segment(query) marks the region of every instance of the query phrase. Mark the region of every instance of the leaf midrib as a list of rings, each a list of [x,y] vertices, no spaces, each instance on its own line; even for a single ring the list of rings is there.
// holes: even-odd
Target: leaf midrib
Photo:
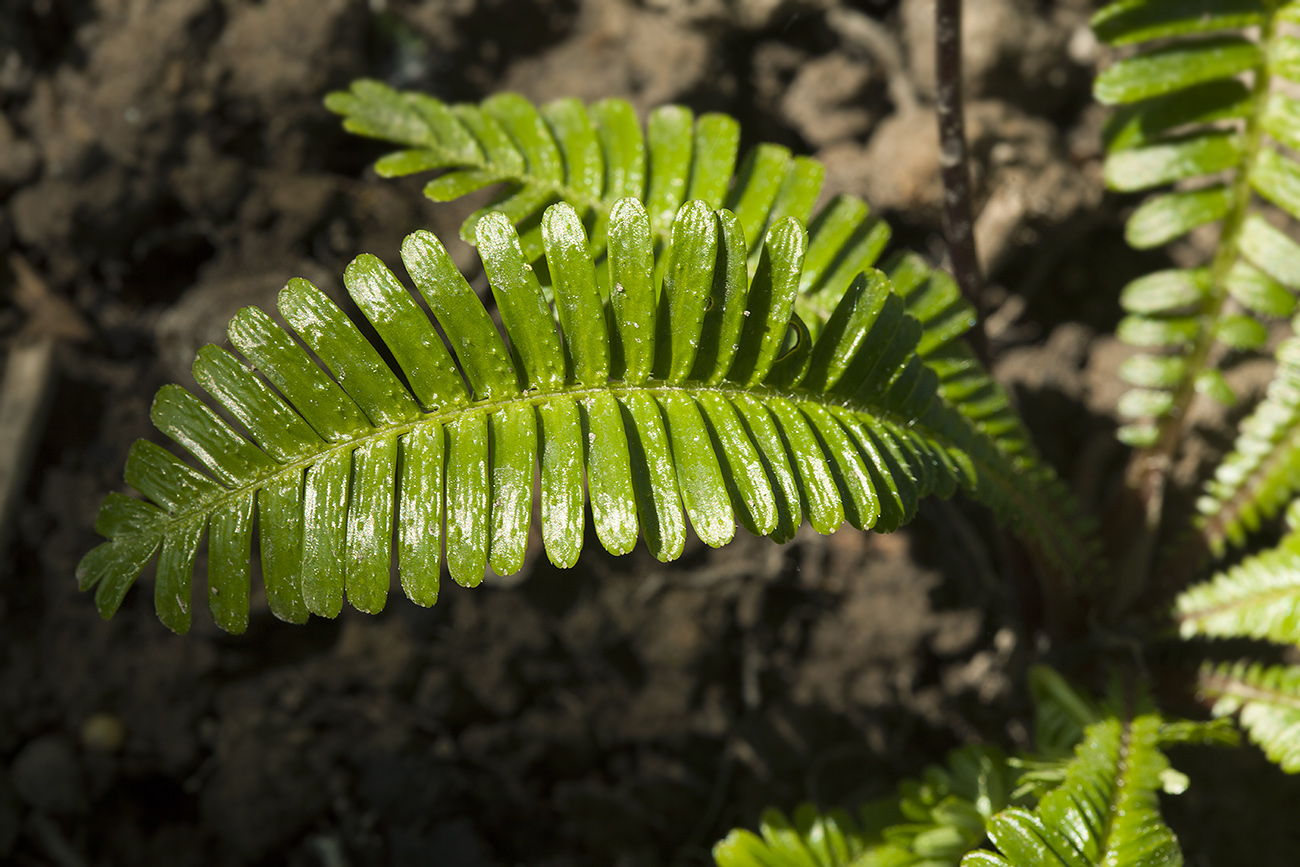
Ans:
[[[794,390],[784,391],[767,386],[709,385],[692,383],[678,384],[649,380],[649,384],[638,385],[615,381],[602,385],[573,384],[567,387],[469,403],[450,410],[423,413],[420,417],[371,429],[360,435],[332,443],[301,458],[277,465],[274,470],[255,475],[247,482],[232,488],[221,487],[222,493],[209,499],[200,498],[196,507],[177,512],[165,512],[146,530],[115,537],[115,541],[150,536],[165,537],[176,527],[209,517],[223,506],[260,490],[273,481],[304,470],[340,452],[353,451],[372,441],[400,436],[426,424],[448,424],[472,412],[497,413],[513,406],[530,405],[535,407],[555,398],[569,398],[576,401],[602,394],[614,396],[685,394],[693,399],[706,394],[715,394],[728,399],[751,397],[763,402],[777,398],[825,407],[838,407],[858,416],[867,416],[904,428],[922,427],[917,420],[849,398]],[[945,437],[927,428],[922,428],[927,439],[950,448],[960,448]],[[200,465],[200,471],[220,487],[207,465]]]
[[[1220,696],[1229,696],[1247,702],[1253,701],[1291,710],[1300,711],[1300,697],[1254,684],[1245,680],[1224,675],[1202,675],[1199,679],[1199,686],[1212,694],[1216,693]]]
[[[1129,775],[1133,770],[1130,760],[1133,751],[1132,744],[1134,722],[1131,718],[1121,721],[1117,744],[1115,784],[1107,805],[1106,824],[1103,835],[1104,845],[1097,863],[1104,864],[1117,852],[1114,839],[1115,821],[1130,785]]]
[[[1237,598],[1220,602],[1187,612],[1177,612],[1176,619],[1180,625],[1190,622],[1199,623],[1203,628],[1207,625],[1203,621],[1244,608],[1261,607],[1289,597],[1300,595],[1300,583],[1289,587],[1274,587],[1266,590],[1253,592]],[[1239,630],[1232,630],[1230,634],[1240,634]],[[1202,634],[1214,634],[1207,632],[1202,632]]]

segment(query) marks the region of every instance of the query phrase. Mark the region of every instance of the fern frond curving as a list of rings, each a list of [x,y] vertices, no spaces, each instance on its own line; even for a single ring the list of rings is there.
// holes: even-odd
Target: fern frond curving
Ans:
[[[1300,644],[1300,533],[1291,533],[1277,547],[1247,559],[1240,564],[1216,575],[1209,581],[1193,586],[1178,596],[1174,610],[1181,633],[1186,639],[1199,635],[1221,638],[1248,637],[1270,640],[1282,644]]]
[[[1204,494],[1197,503],[1201,533],[1213,552],[1221,556],[1228,542],[1238,546],[1244,544],[1248,533],[1259,529],[1262,521],[1272,518],[1300,491],[1300,338],[1293,337],[1283,342],[1276,352],[1277,367],[1264,399],[1241,424],[1233,449],[1216,468],[1214,477],[1206,485]]]
[[[1121,368],[1121,378],[1133,388],[1120,401],[1119,412],[1128,420],[1118,434],[1127,444],[1150,447],[1179,425],[1196,393],[1231,403],[1234,393],[1210,362],[1215,348],[1255,350],[1266,341],[1265,318],[1290,316],[1296,309],[1295,291],[1300,289],[1300,246],[1252,212],[1256,194],[1300,220],[1300,167],[1288,151],[1300,142],[1300,103],[1274,86],[1276,78],[1300,81],[1300,64],[1289,62],[1300,42],[1277,27],[1295,8],[1282,3],[1229,0],[1120,0],[1100,10],[1092,21],[1097,36],[1114,45],[1138,46],[1137,53],[1112,65],[1098,76],[1094,93],[1101,102],[1119,108],[1107,130],[1106,182],[1113,189],[1126,192],[1159,190],[1129,218],[1126,234],[1130,245],[1144,250],[1171,242],[1206,224],[1219,223],[1220,238],[1214,259],[1204,267],[1160,272],[1136,280],[1123,290],[1121,301],[1127,315],[1118,328],[1121,338],[1142,350]]]
[[[344,599],[365,612],[385,605],[394,535],[402,587],[419,604],[436,600],[441,561],[459,584],[476,585],[487,567],[507,575],[523,564],[536,468],[540,466],[541,536],[548,556],[560,567],[574,564],[583,543],[585,475],[596,536],[610,552],[629,552],[640,534],[655,557],[670,560],[682,551],[687,520],[708,545],[725,544],[739,523],[754,534],[789,540],[803,519],[827,533],[844,523],[888,531],[912,518],[919,497],[965,489],[1030,528],[1041,519],[1040,499],[989,440],[936,394],[938,380],[915,353],[922,330],[878,271],[854,280],[814,342],[791,309],[799,286],[807,236],[792,217],[772,229],[752,279],[744,235],[735,214],[691,202],[676,219],[657,288],[649,218],[639,201],[627,198],[614,209],[609,228],[608,287],[602,291],[579,215],[565,204],[549,208],[542,225],[554,313],[507,217],[489,214],[477,226],[479,248],[504,325],[505,339],[434,237],[416,232],[403,245],[403,261],[447,339],[446,345],[412,296],[376,258],[362,256],[344,274],[347,289],[396,362],[395,370],[327,298],[305,281],[293,280],[280,296],[279,310],[304,346],[261,311],[246,308],[230,322],[230,339],[257,372],[223,350],[207,346],[196,361],[195,378],[251,436],[244,436],[194,396],[172,385],[161,390],[153,408],[154,423],[205,466],[200,472],[151,442],[137,442],[127,463],[126,480],[149,500],[110,496],[98,524],[109,540],[84,558],[78,576],[109,615],[154,553],[161,549],[155,597],[161,619],[179,632],[189,627],[190,583],[199,546],[208,537],[209,604],[219,625],[235,631],[247,623],[253,522],[261,537],[262,567],[273,612],[289,620],[339,613]],[[1046,526],[1040,532],[1067,557],[1072,526]]]
[[[793,823],[777,810],[764,811],[758,834],[742,829],[733,830],[712,849],[717,867],[883,867],[924,864],[933,867],[956,867],[963,855],[985,841],[985,822],[1007,805],[1015,776],[1001,752],[994,746],[968,745],[948,753],[946,766],[928,765],[920,779],[908,779],[899,784],[896,796],[874,800],[861,808],[858,822],[842,809],[823,814],[807,803],[796,810]]]
[[[1160,749],[1162,721],[1157,714],[1144,714],[1128,721],[1112,717],[1088,726],[1063,779],[1032,811],[1012,807],[990,818],[988,835],[1001,852],[974,851],[962,860],[962,867],[1082,867],[1086,865],[1132,865],[1177,867],[1183,863],[1176,838],[1161,817],[1157,793],[1170,766]]]
[[[549,202],[562,200],[574,205],[591,231],[589,245],[604,275],[603,249],[609,208],[619,196],[638,196],[648,208],[657,249],[661,249],[677,206],[687,196],[733,209],[743,229],[750,270],[756,267],[759,243],[770,227],[789,214],[806,221],[823,181],[822,165],[772,145],[759,145],[736,171],[737,122],[721,115],[695,116],[681,105],[653,111],[643,132],[627,102],[610,99],[587,107],[569,99],[537,109],[517,94],[499,95],[477,106],[449,106],[424,94],[396,91],[374,81],[358,81],[348,93],[333,93],[326,102],[353,132],[409,146],[378,161],[380,174],[397,175],[436,169],[445,171],[425,188],[433,199],[444,200],[501,180],[509,185],[493,204],[470,217],[461,230],[469,241],[477,221],[492,209],[502,209],[519,230],[526,257],[535,258],[542,252],[538,215]],[[940,394],[960,409],[982,434],[995,438],[1002,456],[1035,475],[1031,486],[1050,495],[1050,516],[1068,536],[1088,536],[1091,526],[1066,489],[1034,454],[1027,434],[1001,388],[994,384],[960,337],[974,323],[974,313],[947,279],[914,258],[897,260],[890,275],[906,285],[907,311],[923,324],[918,347],[925,364],[940,377]],[[839,195],[812,219],[795,312],[817,339],[855,277],[876,263],[889,237],[889,226],[874,217],[861,199]],[[1043,539],[1046,559],[1072,573],[1085,571],[1092,546],[1058,552],[1057,540]],[[987,491],[1003,515],[1014,515],[1026,505],[1012,488],[1000,483]]]
[[[1205,665],[1198,676],[1199,690],[1208,697],[1215,699],[1213,713],[1217,716],[1236,715],[1252,741],[1262,748],[1267,756],[1287,773],[1300,773],[1300,666],[1266,666],[1241,660],[1235,664]]]

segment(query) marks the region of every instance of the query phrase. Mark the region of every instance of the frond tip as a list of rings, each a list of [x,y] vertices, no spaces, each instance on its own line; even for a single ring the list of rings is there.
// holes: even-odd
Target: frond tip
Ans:
[[[394,556],[405,594],[425,606],[436,601],[441,564],[463,586],[480,583],[488,566],[504,575],[521,569],[529,533],[535,471],[540,473],[541,539],[552,562],[569,567],[579,556],[588,501],[596,536],[610,552],[625,553],[642,537],[652,554],[667,561],[682,553],[687,521],[712,546],[729,542],[738,523],[757,535],[789,540],[804,518],[824,534],[843,523],[891,529],[913,517],[918,496],[983,489],[981,460],[999,456],[958,412],[937,397],[938,380],[916,353],[922,330],[878,271],[854,279],[814,342],[793,311],[807,239],[799,222],[786,218],[770,230],[751,279],[744,233],[735,214],[692,202],[678,213],[661,266],[655,266],[649,216],[638,200],[626,198],[611,209],[607,268],[596,269],[578,213],[566,204],[552,206],[542,220],[546,267],[533,270],[507,217],[489,214],[477,223],[477,241],[504,326],[504,336],[434,236],[418,231],[403,244],[402,259],[447,341],[410,293],[377,258],[362,255],[347,268],[344,284],[396,363],[393,368],[340,310],[307,281],[292,280],[279,297],[279,311],[298,339],[257,309],[244,309],[229,324],[230,341],[252,367],[214,345],[199,351],[194,378],[244,430],[233,428],[199,399],[174,385],[160,391],[152,410],[156,426],[193,455],[202,470],[143,440],[132,449],[125,477],[148,501],[111,494],[96,526],[109,539],[82,559],[77,576],[109,617],[139,574],[160,550],[154,600],[162,621],[179,632],[190,627],[190,586],[201,542],[207,537],[209,607],[221,628],[238,632],[247,624],[253,536],[260,536],[261,568],[272,613],[291,621],[338,614],[344,601],[371,613],[385,606]],[[550,281],[553,311],[539,275]]]

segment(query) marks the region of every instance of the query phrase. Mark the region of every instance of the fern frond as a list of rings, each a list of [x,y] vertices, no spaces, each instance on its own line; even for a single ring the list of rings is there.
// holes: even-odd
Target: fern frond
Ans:
[[[1107,68],[1097,79],[1095,93],[1100,102],[1119,107],[1107,131],[1106,181],[1111,188],[1129,193],[1164,188],[1136,209],[1126,227],[1129,244],[1140,249],[1158,247],[1211,222],[1222,225],[1217,252],[1207,267],[1167,271],[1143,277],[1126,287],[1120,299],[1127,315],[1118,328],[1121,338],[1142,350],[1121,368],[1121,378],[1133,388],[1120,400],[1119,411],[1128,421],[1118,433],[1126,443],[1147,448],[1178,427],[1196,393],[1231,403],[1233,392],[1209,362],[1213,348],[1256,349],[1268,337],[1263,318],[1292,315],[1300,282],[1300,246],[1251,211],[1256,194],[1300,219],[1300,167],[1285,150],[1300,141],[1300,103],[1274,86],[1274,78],[1300,80],[1300,65],[1287,62],[1300,42],[1278,30],[1279,22],[1295,14],[1293,5],[1260,0],[1120,0],[1098,11],[1092,22],[1097,36],[1114,45],[1139,46],[1138,53]]]
[[[733,830],[712,849],[717,867],[884,867],[908,865],[955,867],[962,857],[985,839],[985,822],[1008,804],[1014,776],[1001,752],[993,746],[969,745],[948,753],[946,766],[928,765],[920,779],[908,779],[899,784],[896,797],[879,799],[861,807],[859,823],[841,809],[823,814],[807,803],[796,810],[793,823],[777,810],[764,811],[758,834],[742,829]]]
[[[1197,502],[1201,533],[1215,554],[1221,556],[1228,542],[1242,546],[1248,533],[1259,529],[1262,521],[1272,518],[1300,491],[1300,338],[1293,337],[1283,342],[1276,352],[1277,367],[1264,399],[1241,424],[1233,449],[1215,469],[1214,478],[1207,482],[1204,495]]]
[[[540,219],[545,207],[560,200],[574,206],[587,226],[593,253],[604,249],[609,210],[620,198],[635,197],[646,205],[657,246],[665,243],[677,211],[688,200],[734,211],[744,229],[747,249],[756,257],[769,230],[788,215],[807,225],[826,173],[823,164],[773,144],[760,144],[738,165],[739,126],[733,118],[715,112],[697,117],[683,105],[655,108],[642,128],[632,107],[622,99],[607,99],[587,106],[575,99],[558,100],[539,108],[515,93],[498,94],[477,105],[449,105],[422,93],[397,91],[375,80],[358,80],[349,91],[329,94],[325,106],[341,116],[348,131],[406,146],[378,160],[375,170],[386,178],[438,170],[444,172],[426,185],[425,194],[434,201],[450,201],[492,184],[507,184],[490,205],[472,214],[461,227],[464,240],[474,243],[476,223],[489,212],[503,212],[519,230],[524,254],[532,260],[542,254]],[[851,279],[875,261],[889,237],[888,225],[869,217],[864,203],[850,196],[833,200],[810,226],[804,293],[830,299],[823,311],[828,314]]]
[[[394,371],[339,310],[306,281],[293,280],[280,296],[280,313],[323,366],[266,315],[250,307],[231,320],[230,340],[262,376],[216,346],[201,351],[194,377],[252,436],[246,439],[194,396],[174,386],[162,389],[152,410],[155,423],[207,468],[197,471],[155,444],[136,443],[125,476],[150,502],[111,496],[99,524],[110,540],[84,558],[78,577],[108,615],[155,552],[161,548],[155,597],[161,619],[179,632],[189,627],[189,587],[200,541],[209,537],[209,604],[219,625],[237,632],[247,621],[253,522],[260,527],[262,567],[273,612],[289,620],[339,613],[345,596],[357,608],[374,612],[385,605],[394,531],[402,586],[413,601],[433,603],[443,554],[453,580],[476,585],[488,564],[501,575],[522,567],[536,466],[541,468],[542,544],[557,566],[573,565],[583,542],[585,476],[597,538],[611,553],[630,551],[640,534],[655,557],[670,560],[681,553],[687,519],[704,542],[717,546],[731,540],[738,522],[754,534],[789,540],[803,519],[825,533],[844,523],[888,530],[912,518],[919,497],[965,489],[1030,529],[1041,519],[1040,499],[992,443],[936,394],[938,380],[915,353],[922,330],[878,271],[855,279],[815,342],[791,311],[800,283],[806,233],[791,217],[772,230],[752,279],[747,273],[747,245],[736,215],[691,202],[678,216],[662,266],[663,288],[656,290],[649,218],[635,199],[616,205],[609,227],[608,288],[602,292],[578,214],[565,204],[551,207],[541,224],[555,313],[506,216],[488,215],[476,227],[479,245],[509,345],[432,235],[416,232],[402,247],[405,265],[448,339],[448,348],[410,294],[377,259],[362,256],[344,274],[347,288],[398,364]],[[1039,530],[1062,557],[1075,543],[1069,524]]]
[[[469,239],[476,221],[491,209],[502,209],[520,231],[526,257],[540,255],[537,215],[547,202],[562,200],[573,204],[591,230],[590,248],[600,262],[608,210],[620,195],[640,197],[649,210],[657,250],[661,247],[676,206],[687,195],[734,209],[743,228],[751,271],[755,267],[759,240],[786,214],[806,219],[823,182],[824,170],[814,159],[792,158],[784,148],[760,144],[734,175],[737,134],[735,121],[720,115],[693,116],[687,108],[672,105],[653,112],[643,133],[628,103],[611,99],[586,107],[570,99],[537,109],[516,94],[497,95],[478,106],[448,106],[424,94],[399,92],[373,81],[358,81],[349,93],[333,93],[326,102],[353,132],[410,146],[378,161],[379,173],[393,175],[436,169],[446,170],[425,189],[432,198],[443,201],[490,182],[507,181],[509,186],[496,202],[469,218],[461,230]],[[1034,455],[1029,438],[1001,388],[994,384],[960,337],[974,323],[974,313],[948,281],[914,258],[896,261],[891,276],[908,281],[908,312],[923,324],[918,348],[924,363],[940,377],[940,394],[960,409],[982,434],[995,438],[1002,459],[1036,475],[1031,484],[1050,498],[1049,516],[1067,536],[1088,537],[1091,526],[1067,490]],[[871,216],[867,204],[852,196],[838,196],[813,218],[795,312],[816,339],[856,275],[875,264],[889,236],[889,226]],[[1059,540],[1042,539],[1046,559],[1070,572],[1083,572],[1094,553],[1090,545],[1057,551]],[[1002,516],[1013,516],[1027,505],[1011,487],[999,483],[986,490]],[[465,143],[479,141],[477,152]],[[503,134],[488,137],[497,126]]]
[[[872,840],[871,830],[864,830],[847,812],[840,810],[822,813],[809,803],[797,807],[792,820],[776,809],[765,810],[761,818],[758,835],[744,829],[735,829],[713,847],[712,854],[717,867],[861,867]]]
[[[1252,741],[1262,748],[1270,760],[1277,764],[1287,773],[1300,773],[1300,666],[1266,666],[1241,660],[1235,664],[1205,665],[1198,676],[1198,688],[1205,695],[1216,700],[1213,710],[1215,716],[1237,715]]]
[[[1045,796],[1034,811],[1011,807],[990,818],[988,834],[1001,853],[974,851],[962,860],[962,867],[1076,867],[1110,865],[1182,865],[1176,838],[1161,817],[1157,793],[1170,766],[1160,749],[1162,722],[1157,714],[1144,714],[1127,721],[1112,717],[1088,726],[1060,785]]]
[[[1266,639],[1282,644],[1300,644],[1300,533],[1293,532],[1282,540],[1277,547],[1247,559],[1240,564],[1216,575],[1209,581],[1193,586],[1178,596],[1174,607],[1182,636],[1189,638],[1199,635],[1222,638],[1247,637]]]

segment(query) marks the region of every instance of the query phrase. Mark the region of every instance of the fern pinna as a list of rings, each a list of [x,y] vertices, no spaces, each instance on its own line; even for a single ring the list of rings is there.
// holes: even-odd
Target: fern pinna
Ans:
[[[1134,211],[1127,224],[1128,242],[1141,249],[1164,245],[1206,224],[1218,223],[1220,236],[1213,259],[1203,267],[1165,271],[1139,279],[1125,289],[1120,299],[1128,315],[1119,326],[1120,337],[1144,350],[1125,364],[1120,376],[1134,388],[1121,401],[1120,412],[1130,420],[1119,432],[1125,442],[1171,453],[1179,440],[1181,423],[1196,392],[1230,402],[1234,397],[1213,363],[1215,352],[1259,348],[1268,336],[1262,318],[1291,315],[1300,281],[1300,247],[1258,213],[1256,195],[1300,219],[1300,168],[1286,150],[1300,144],[1300,104],[1285,92],[1284,82],[1300,80],[1300,42],[1281,25],[1300,20],[1300,5],[1275,0],[1120,0],[1097,12],[1092,25],[1100,38],[1117,47],[1140,46],[1137,53],[1110,66],[1098,77],[1094,91],[1101,102],[1120,107],[1107,128],[1106,181],[1113,189],[1130,192],[1164,188]]]

